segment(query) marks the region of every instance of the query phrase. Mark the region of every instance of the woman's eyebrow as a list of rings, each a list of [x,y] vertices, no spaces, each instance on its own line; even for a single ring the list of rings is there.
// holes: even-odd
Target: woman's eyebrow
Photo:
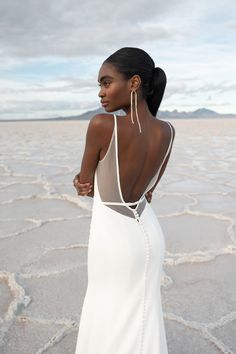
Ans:
[[[107,78],[112,79],[114,78],[108,75],[105,76],[101,77],[100,80],[98,78],[98,82],[102,81]]]

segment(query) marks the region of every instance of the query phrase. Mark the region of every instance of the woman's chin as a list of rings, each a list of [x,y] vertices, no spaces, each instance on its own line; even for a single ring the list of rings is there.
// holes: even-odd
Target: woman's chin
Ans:
[[[103,106],[104,111],[107,112],[112,112],[110,113],[115,112],[121,108],[117,108],[113,106],[113,108],[110,104],[106,104],[108,105]]]
[[[107,106],[102,108],[107,112],[112,112],[114,110],[112,110]]]

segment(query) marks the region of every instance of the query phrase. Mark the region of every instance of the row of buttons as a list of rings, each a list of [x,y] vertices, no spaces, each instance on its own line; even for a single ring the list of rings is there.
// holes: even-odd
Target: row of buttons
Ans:
[[[138,213],[137,210],[133,210],[135,217],[137,221],[140,221],[140,218]]]
[[[148,266],[150,259],[150,246],[148,233],[147,233],[138,213],[137,210],[133,210],[135,217],[135,218],[139,223],[145,237],[146,249],[146,259],[145,266],[144,285],[143,301],[143,305],[142,322],[141,333],[140,340],[141,338],[140,347],[140,354],[143,353],[143,342],[145,325],[146,317],[146,275]]]

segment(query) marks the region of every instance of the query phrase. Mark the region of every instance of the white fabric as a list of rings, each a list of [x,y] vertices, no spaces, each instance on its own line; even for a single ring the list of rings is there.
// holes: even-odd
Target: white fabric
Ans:
[[[161,299],[160,284],[165,248],[164,236],[158,220],[150,204],[146,202],[141,215],[138,214],[137,210],[127,206],[133,213],[133,218],[118,212],[105,205],[101,199],[97,182],[97,169],[94,180],[94,196],[88,248],[88,285],[82,309],[76,346],[75,354],[168,354]]]

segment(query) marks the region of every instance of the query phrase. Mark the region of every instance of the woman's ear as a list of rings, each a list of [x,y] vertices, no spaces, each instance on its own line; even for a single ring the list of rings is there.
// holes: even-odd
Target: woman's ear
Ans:
[[[132,90],[136,90],[140,87],[141,83],[141,79],[139,75],[137,74],[135,74],[130,80],[131,85],[130,89]]]

